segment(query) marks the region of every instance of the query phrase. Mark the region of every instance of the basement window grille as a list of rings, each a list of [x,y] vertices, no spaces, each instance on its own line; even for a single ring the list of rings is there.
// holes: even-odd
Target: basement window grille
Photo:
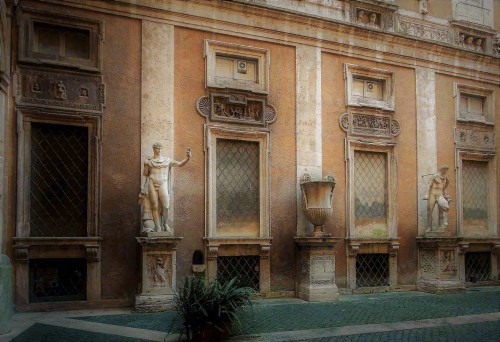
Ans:
[[[260,273],[260,256],[219,256],[217,259],[217,278],[224,280],[229,280],[233,278],[238,278],[240,286],[250,287],[259,293]]]
[[[364,287],[389,286],[389,254],[358,254],[356,258],[356,287]]]
[[[69,301],[79,301],[86,300],[86,290],[87,266],[86,259],[31,259],[29,265],[29,295],[31,303],[44,302]]]
[[[489,252],[469,252],[465,254],[465,280],[472,282],[490,280],[491,278],[491,260]]]

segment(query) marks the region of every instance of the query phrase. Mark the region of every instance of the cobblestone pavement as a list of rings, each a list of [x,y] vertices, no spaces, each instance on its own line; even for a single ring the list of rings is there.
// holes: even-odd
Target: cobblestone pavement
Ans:
[[[231,340],[240,341],[421,341],[500,341],[500,287],[468,289],[465,293],[436,295],[418,292],[400,292],[360,295],[343,295],[337,302],[309,303],[297,299],[265,300],[256,301],[253,307],[246,309],[240,316],[241,326],[236,325]],[[6,336],[0,336],[0,342],[9,341],[69,341],[73,342],[86,341],[162,341],[170,329],[167,340],[178,341],[181,325],[173,312],[155,313],[132,313],[128,310],[101,310],[92,312],[87,311],[52,313],[34,313],[18,314],[14,316],[15,327],[14,332]]]

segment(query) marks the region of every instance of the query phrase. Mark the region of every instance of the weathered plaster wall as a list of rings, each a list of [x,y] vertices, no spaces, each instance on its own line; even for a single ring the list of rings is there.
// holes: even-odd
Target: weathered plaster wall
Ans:
[[[323,131],[323,174],[333,174],[337,182],[334,194],[334,205],[333,214],[326,224],[325,230],[334,236],[346,237],[346,193],[345,132],[341,130],[338,117],[346,111],[345,104],[345,81],[343,75],[343,64],[348,63],[393,71],[396,85],[396,109],[393,117],[401,123],[401,133],[396,139],[397,146],[395,151],[398,163],[397,174],[398,235],[400,239],[401,246],[398,253],[398,284],[412,284],[416,281],[417,249],[415,239],[417,232],[417,220],[416,205],[417,191],[416,184],[407,181],[417,179],[416,170],[416,138],[415,133],[416,127],[415,74],[413,69],[399,67],[340,56],[329,53],[322,53]],[[345,245],[342,241],[338,247],[336,261],[337,283],[339,287],[347,287],[346,274],[347,270]]]
[[[107,29],[103,50],[104,69],[103,73],[106,86],[106,105],[103,122],[102,165],[102,210],[100,223],[102,240],[102,299],[132,297],[136,295],[139,272],[136,251],[137,244],[134,238],[139,233],[139,208],[137,204],[140,174],[140,134],[141,54],[141,23],[137,20],[111,16],[101,16]]]
[[[174,197],[175,207],[174,221],[176,234],[184,238],[179,247],[178,252],[178,283],[187,275],[191,274],[191,263],[193,252],[198,249],[205,253],[203,238],[205,234],[205,160],[203,130],[205,119],[197,113],[195,106],[197,98],[205,95],[204,54],[203,56],[204,39],[210,39],[253,46],[270,49],[271,60],[270,77],[270,94],[267,101],[277,109],[278,117],[276,122],[270,125],[271,135],[270,173],[271,195],[271,234],[273,238],[271,250],[271,290],[293,290],[294,269],[290,265],[290,260],[294,260],[294,244],[296,208],[295,179],[296,175],[295,148],[295,52],[293,48],[186,29],[175,28],[175,159],[183,158],[183,151],[190,145],[193,153],[192,160],[181,169],[175,169]]]

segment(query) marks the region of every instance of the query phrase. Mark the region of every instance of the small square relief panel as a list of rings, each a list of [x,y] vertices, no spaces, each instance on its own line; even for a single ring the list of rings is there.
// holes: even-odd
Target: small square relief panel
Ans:
[[[394,77],[392,72],[380,69],[370,68],[349,64],[345,64],[346,92],[347,106],[356,106],[377,108],[390,111],[394,111]]]
[[[269,65],[270,57],[269,50],[255,47],[210,40],[205,40],[205,47],[206,69],[206,84],[207,88],[223,88],[250,91],[256,93],[268,94],[269,90]]]

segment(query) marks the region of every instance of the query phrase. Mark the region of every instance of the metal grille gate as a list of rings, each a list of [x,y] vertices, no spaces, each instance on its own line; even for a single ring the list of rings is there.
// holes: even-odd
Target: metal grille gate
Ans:
[[[88,131],[87,127],[38,123],[32,122],[31,127],[30,208],[30,237],[70,237],[87,236],[88,162]]]
[[[356,287],[364,287],[387,286],[389,285],[389,254],[358,254],[356,258]]]
[[[491,279],[491,260],[489,252],[467,252],[465,255],[465,280],[473,282],[478,281],[483,281]]]
[[[219,256],[217,259],[217,277],[220,279],[227,279],[238,278],[241,286],[250,287],[259,292],[260,286],[259,287],[260,279],[260,268],[259,264],[260,260],[260,256]]]

